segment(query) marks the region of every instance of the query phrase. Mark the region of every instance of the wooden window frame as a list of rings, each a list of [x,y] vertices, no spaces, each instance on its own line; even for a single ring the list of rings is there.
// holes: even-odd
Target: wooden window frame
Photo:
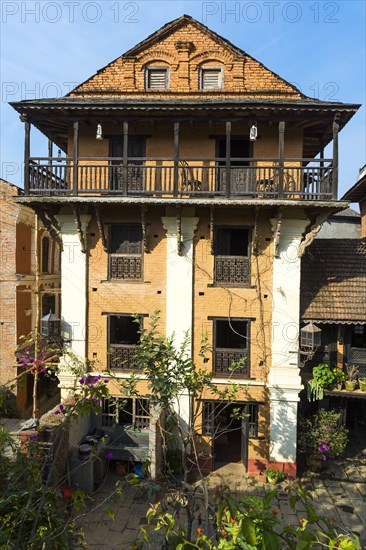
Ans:
[[[114,397],[112,396],[108,398],[103,398],[101,406],[101,424],[103,428],[109,428],[115,425],[131,425],[135,428],[138,423],[138,419],[143,420],[145,425],[144,428],[139,427],[138,429],[148,429],[150,422],[150,401],[148,398],[132,397]],[[128,400],[132,400],[132,414],[131,423],[119,424],[119,413],[121,408],[123,408],[123,402]],[[113,413],[104,412],[103,408],[113,406]],[[113,423],[104,421],[105,418],[111,419]],[[147,414],[137,414],[141,409]],[[149,411],[144,411],[144,407],[148,407]],[[141,404],[142,400],[147,403]]]
[[[251,319],[247,318],[241,318],[235,317],[231,318],[215,317],[211,317],[213,324],[213,373],[216,378],[250,379],[250,356],[251,348],[250,344],[251,324]],[[217,321],[236,322],[246,322],[246,335],[245,340],[246,344],[246,348],[217,348]],[[242,354],[246,359],[246,364],[242,367],[238,368],[237,371],[231,372],[217,372],[217,359],[216,354],[218,350],[222,351],[226,349],[231,350],[233,354]]]
[[[224,88],[224,67],[222,66],[214,66],[204,65],[206,66],[201,66],[199,72],[199,89],[202,90],[210,91],[223,90]],[[205,88],[204,85],[204,75],[205,71],[217,71],[218,75],[218,87],[216,88]]]
[[[145,90],[150,91],[157,91],[168,90],[170,87],[170,74],[169,67],[163,66],[159,66],[151,65],[153,66],[149,66],[145,67]],[[165,73],[165,86],[161,88],[154,88],[149,86],[149,82],[151,74],[155,71],[164,71]]]
[[[112,318],[119,317],[125,317],[133,319],[133,313],[112,313],[107,315],[107,338],[108,350],[116,349],[120,349],[122,354],[125,350],[128,360],[131,353],[133,356],[133,350],[137,348],[140,344],[111,344],[111,324]],[[125,367],[122,365],[118,367],[113,366],[112,361],[111,353],[108,353],[107,361],[108,367],[111,371],[118,372],[131,372],[140,370],[136,366],[132,365],[128,365]],[[139,315],[141,326],[143,326],[143,321],[144,315]]]
[[[215,407],[222,404],[222,401],[208,400],[202,400],[201,433],[202,436],[213,437],[215,430],[214,422],[216,413],[215,411]],[[254,402],[234,401],[229,405],[244,406],[248,407],[248,439],[260,439],[259,434],[259,407],[262,403]],[[204,414],[208,409],[210,410],[209,414],[213,417],[211,419]],[[208,425],[210,429],[207,429]]]
[[[108,258],[108,280],[115,282],[117,281],[122,282],[135,282],[139,283],[144,281],[144,258],[143,235],[143,230],[141,222],[132,222],[130,223],[121,223],[111,224],[109,228]],[[111,252],[112,242],[112,235],[113,229],[119,227],[138,227],[140,231],[140,252],[135,254],[121,253],[117,253]],[[129,276],[128,271],[124,277],[113,277],[113,258],[119,258],[133,261],[135,258],[135,263],[139,263],[136,259],[140,258],[140,275],[136,277]]]
[[[236,287],[251,287],[251,263],[252,257],[252,228],[247,226],[218,225],[214,227],[214,241],[213,245],[214,251],[214,271],[213,278],[215,286]],[[240,256],[230,255],[218,254],[218,231],[223,229],[238,230],[242,230],[247,232],[248,236],[248,248],[247,255]],[[236,281],[232,282],[228,281],[218,280],[217,274],[218,268],[218,257],[225,258],[237,258],[242,257],[243,259],[247,257],[248,269],[248,277],[243,279],[241,282]]]

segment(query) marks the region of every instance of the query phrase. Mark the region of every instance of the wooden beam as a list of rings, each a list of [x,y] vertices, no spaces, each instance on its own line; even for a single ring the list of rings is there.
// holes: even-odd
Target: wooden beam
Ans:
[[[77,226],[77,232],[78,234],[81,247],[81,251],[82,253],[86,253],[86,246],[85,237],[82,228],[79,209],[77,206],[72,206],[75,218],[76,228]]]
[[[23,118],[25,131],[24,155],[24,190],[26,195],[29,195],[29,186],[30,180],[29,182],[30,176],[29,169],[30,147],[30,123],[27,118]]]
[[[181,215],[182,211],[180,205],[178,205],[177,208],[176,220],[177,224],[177,252],[179,256],[182,256],[182,241],[181,222]]]
[[[211,255],[214,255],[214,206],[210,206],[210,249]]]
[[[108,253],[108,249],[107,240],[105,234],[103,222],[101,218],[99,205],[95,204],[94,207],[95,210],[97,223],[100,236],[102,245],[104,251]]]
[[[178,178],[179,174],[178,170],[179,164],[179,133],[180,123],[176,120],[174,123],[174,177],[174,183],[173,181],[174,189],[174,197],[178,197]]]
[[[122,181],[123,189],[123,195],[127,196],[128,192],[128,139],[129,125],[128,121],[124,121],[123,124],[123,183]]]
[[[73,124],[73,194],[76,195],[78,194],[78,163],[79,141],[79,122],[75,121]]]
[[[141,216],[142,230],[143,248],[145,253],[149,252],[147,244],[146,225],[146,216],[147,208],[144,204],[141,207]]]
[[[226,162],[225,164],[226,168],[225,173],[226,193],[226,197],[229,198],[231,193],[231,188],[230,190],[231,184],[231,122],[227,120],[226,125]]]
[[[339,113],[337,113],[334,118],[333,127],[333,162],[332,181],[332,185],[333,199],[336,200],[338,195],[338,177],[339,155],[338,135],[339,131]]]
[[[278,197],[283,199],[284,193],[284,143],[285,125],[285,121],[280,121],[279,124],[279,174]]]

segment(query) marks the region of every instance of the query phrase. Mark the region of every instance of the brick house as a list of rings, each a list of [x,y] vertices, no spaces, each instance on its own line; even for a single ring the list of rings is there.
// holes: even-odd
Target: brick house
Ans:
[[[346,200],[359,203],[360,210],[361,214],[361,238],[366,238],[366,165],[360,169],[356,183],[345,193],[343,199]]]
[[[223,439],[212,437],[216,426],[206,422],[207,412],[218,404],[212,398],[202,402],[202,425],[196,429],[213,451],[213,468],[225,462],[242,460],[248,472],[256,472],[274,461],[293,474],[296,470],[296,440],[297,406],[302,385],[299,373],[298,338],[300,323],[300,257],[323,221],[331,214],[348,206],[337,198],[338,166],[338,133],[358,109],[357,105],[327,102],[311,99],[240,49],[187,15],[172,21],[102,69],[63,98],[13,102],[25,125],[25,191],[27,203],[36,210],[46,210],[52,227],[62,237],[62,321],[73,352],[94,362],[102,372],[108,365],[121,379],[133,370],[133,355],[138,339],[131,317],[135,312],[147,320],[153,311],[161,310],[160,328],[167,335],[175,334],[177,346],[189,330],[192,342],[190,351],[199,366],[214,372],[214,380],[223,387],[232,379],[231,360],[244,360],[242,367],[234,373],[239,386],[238,405],[247,410],[249,419]],[[32,125],[42,131],[60,150],[60,157],[29,158],[30,129]],[[202,337],[206,333],[212,346],[210,361],[204,364],[198,353]],[[60,376],[62,392],[66,395],[72,374],[64,370]],[[132,414],[142,422],[139,401],[131,403]],[[333,158],[324,158],[324,146],[333,142]],[[124,360],[115,365],[108,351],[111,347]],[[181,399],[187,416],[191,407],[184,395]],[[118,420],[118,409],[111,414]]]
[[[20,337],[31,333],[37,326],[40,332],[40,318],[51,311],[57,315],[60,315],[60,254],[59,245],[53,241],[44,226],[37,218],[33,210],[24,205],[15,202],[13,198],[22,196],[22,190],[13,184],[0,179],[0,232],[2,244],[0,270],[0,312],[1,334],[0,359],[0,384],[4,384],[17,376],[22,370],[15,368],[15,351],[20,341]],[[17,389],[17,411],[23,417],[27,417],[31,411],[33,384],[33,376],[27,375]],[[49,397],[59,393],[56,387],[41,375],[38,389],[41,409],[49,403]],[[37,285],[39,289],[39,300],[37,309]],[[36,260],[38,254],[38,266]]]

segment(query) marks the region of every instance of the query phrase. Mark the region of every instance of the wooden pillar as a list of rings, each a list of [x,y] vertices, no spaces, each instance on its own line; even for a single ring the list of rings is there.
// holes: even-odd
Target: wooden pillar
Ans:
[[[29,195],[30,173],[29,169],[30,151],[30,129],[31,125],[27,118],[23,118],[24,125],[25,129],[25,133],[24,154],[24,189],[25,195]]]
[[[78,194],[78,162],[79,140],[79,122],[75,121],[73,124],[73,194],[76,195]]]
[[[332,191],[333,195],[332,198],[336,201],[338,194],[338,164],[339,160],[338,143],[339,123],[338,122],[339,116],[337,113],[334,118],[333,127],[333,160],[332,183]]]
[[[174,189],[173,191],[174,197],[178,197],[178,178],[179,172],[178,174],[179,160],[179,135],[180,123],[178,122],[174,122]]]
[[[123,180],[122,185],[123,191],[123,195],[127,196],[128,192],[128,135],[129,125],[127,121],[124,121],[123,124]]]
[[[229,198],[231,193],[231,160],[231,122],[227,120],[226,125],[226,164],[225,177],[226,193],[226,197]]]
[[[278,194],[279,198],[283,198],[284,194],[284,144],[285,126],[285,122],[280,120],[279,125],[279,175]]]

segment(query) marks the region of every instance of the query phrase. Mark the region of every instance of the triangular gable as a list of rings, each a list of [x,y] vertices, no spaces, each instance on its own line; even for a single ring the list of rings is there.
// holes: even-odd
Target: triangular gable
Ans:
[[[247,96],[272,98],[285,97],[297,99],[306,97],[298,89],[242,50],[204,25],[188,15],[184,15],[162,27],[119,57],[111,62],[73,90],[67,95],[99,96],[108,95],[141,94],[145,93],[144,67],[150,63],[164,63],[171,68],[171,87],[163,93],[179,94],[184,93],[195,94],[199,93],[197,73],[199,67],[206,62],[216,62],[225,68],[225,85],[220,95],[227,93],[243,94]],[[187,62],[189,66],[187,73]]]

